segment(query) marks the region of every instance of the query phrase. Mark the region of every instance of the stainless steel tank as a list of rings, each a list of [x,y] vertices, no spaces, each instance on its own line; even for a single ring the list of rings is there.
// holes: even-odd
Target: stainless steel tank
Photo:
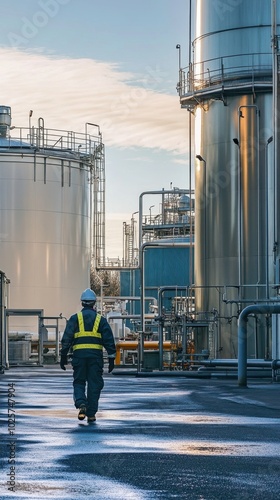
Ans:
[[[192,2],[193,58],[186,73],[182,72],[180,86],[181,104],[195,114],[194,149],[196,158],[195,171],[196,203],[195,247],[195,277],[197,310],[206,314],[216,309],[219,318],[212,356],[237,357],[237,319],[240,312],[249,303],[265,300],[274,296],[276,247],[274,182],[275,174],[273,167],[273,93],[272,2],[260,0],[241,0],[218,2],[214,0],[197,0]],[[269,321],[265,317],[250,319],[248,357],[271,357],[271,333]],[[203,332],[199,339],[200,347],[205,348],[208,341]],[[280,11],[276,13],[280,21]]]
[[[0,139],[0,266],[10,280],[10,294],[9,307],[15,309],[43,309],[45,316],[63,316],[68,317],[80,307],[80,293],[90,285],[90,271],[92,252],[92,188],[95,140],[87,134],[75,134],[71,132],[46,130],[41,119],[38,128],[13,130],[13,140],[8,130],[7,136]],[[29,331],[28,322],[19,317],[12,329],[25,327]]]

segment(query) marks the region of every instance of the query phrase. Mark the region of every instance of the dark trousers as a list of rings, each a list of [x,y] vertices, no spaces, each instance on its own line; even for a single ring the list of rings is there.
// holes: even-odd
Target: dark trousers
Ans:
[[[80,358],[74,356],[72,360],[73,372],[73,388],[74,390],[73,395],[75,407],[78,408],[83,404],[87,406],[87,416],[93,416],[98,411],[98,403],[101,391],[104,385],[102,374],[103,374],[103,358],[96,357]]]

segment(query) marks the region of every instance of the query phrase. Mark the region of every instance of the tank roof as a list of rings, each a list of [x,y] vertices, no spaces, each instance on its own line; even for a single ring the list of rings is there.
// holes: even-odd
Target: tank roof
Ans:
[[[20,141],[17,140],[4,137],[0,137],[0,148],[15,148],[31,148],[31,146],[29,143]]]

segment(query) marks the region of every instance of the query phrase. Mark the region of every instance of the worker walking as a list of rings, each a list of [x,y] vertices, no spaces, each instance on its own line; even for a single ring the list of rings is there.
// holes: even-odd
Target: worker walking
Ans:
[[[71,316],[67,323],[61,342],[62,345],[61,352],[60,366],[62,370],[66,370],[65,365],[67,365],[67,355],[71,346],[73,350],[72,366],[73,368],[73,391],[74,405],[79,410],[78,419],[83,421],[87,415],[88,424],[96,420],[96,414],[101,391],[104,385],[103,375],[103,346],[108,353],[109,373],[114,369],[114,361],[116,350],[113,334],[110,326],[106,319],[95,311],[96,295],[91,289],[87,289],[81,294],[82,311]]]

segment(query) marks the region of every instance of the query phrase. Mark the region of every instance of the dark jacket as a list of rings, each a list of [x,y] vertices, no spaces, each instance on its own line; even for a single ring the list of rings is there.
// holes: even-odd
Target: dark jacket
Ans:
[[[61,356],[66,356],[69,350],[75,342],[75,337],[73,336],[79,332],[78,314],[76,313],[70,317],[65,328],[61,342],[62,347],[60,352]],[[113,334],[110,326],[105,317],[101,316],[101,317],[97,332],[102,335],[98,341],[106,350],[109,357],[115,357],[116,349]],[[96,311],[91,308],[84,307],[81,312],[83,316],[84,326],[85,331],[92,331],[94,326],[95,320],[97,315]],[[102,356],[102,349],[82,348],[73,350],[73,357],[78,357],[80,358]]]

